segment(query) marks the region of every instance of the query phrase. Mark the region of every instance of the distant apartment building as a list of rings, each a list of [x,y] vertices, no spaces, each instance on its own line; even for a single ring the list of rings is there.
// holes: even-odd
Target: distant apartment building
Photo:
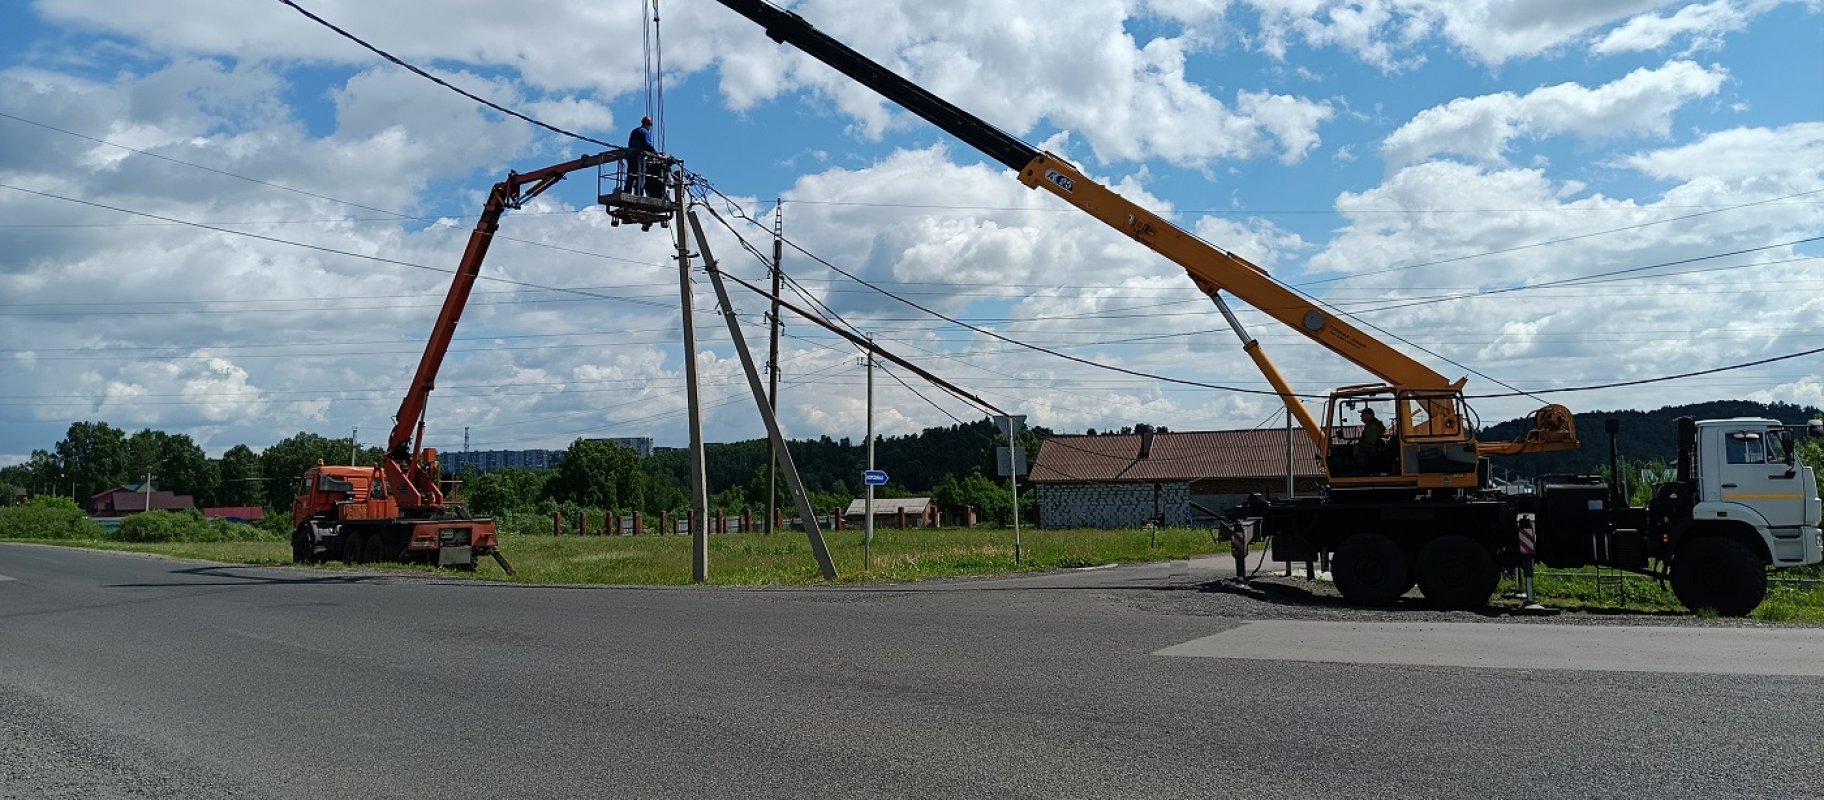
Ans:
[[[472,465],[480,474],[506,468],[554,469],[563,464],[567,450],[528,449],[524,450],[491,450],[439,453],[439,459],[445,471],[453,474],[460,473],[465,465]],[[587,440],[607,442],[623,445],[633,450],[642,458],[652,455],[655,450],[652,437],[616,437]],[[655,448],[661,451],[665,448]]]
[[[642,458],[650,457],[655,451],[654,440],[650,437],[611,437],[609,438],[592,439],[588,441],[604,441],[622,445],[634,450]]]
[[[439,453],[439,459],[444,469],[452,473],[460,473],[465,465],[472,465],[478,472],[485,473],[506,468],[553,469],[561,465],[566,454],[565,450],[529,449],[525,450],[492,450],[446,453]]]

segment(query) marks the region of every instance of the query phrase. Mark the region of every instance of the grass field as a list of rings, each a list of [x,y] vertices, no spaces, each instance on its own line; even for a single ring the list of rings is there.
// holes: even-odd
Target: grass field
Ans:
[[[1154,542],[1146,530],[1022,530],[1020,563],[1015,563],[1013,533],[1009,530],[948,528],[931,530],[877,531],[869,553],[869,569],[864,572],[861,531],[825,532],[824,536],[842,582],[903,581],[1179,559],[1217,552],[1208,530],[1161,528]],[[572,583],[651,585],[690,584],[692,542],[686,536],[606,537],[503,536],[502,549],[518,573],[507,577],[492,560],[483,560],[475,578],[520,583]],[[822,579],[806,537],[798,531],[771,535],[753,534],[713,535],[709,540],[709,583],[735,585],[784,585],[820,583]],[[128,543],[106,540],[31,541],[256,565],[290,564],[289,543],[278,541],[199,543]],[[331,562],[328,569],[368,569]],[[371,569],[412,569],[390,563]]]
[[[1170,560],[1229,552],[1225,544],[1219,549],[1206,530],[1160,528],[1155,543],[1146,530],[1022,530],[1022,563],[1014,563],[1012,532],[1006,529],[877,530],[866,571],[862,569],[862,533],[853,531],[824,533],[842,582],[900,582],[924,579],[1042,571],[1109,564]],[[484,560],[473,579],[520,583],[679,585],[690,583],[690,537],[567,537],[502,535],[502,547],[518,573],[507,577],[492,560]],[[711,585],[804,585],[822,582],[806,537],[794,532],[771,535],[737,534],[712,536],[708,542]],[[1589,570],[1543,571],[1535,585],[1542,603],[1565,611],[1688,615],[1669,589],[1643,576]],[[139,552],[251,565],[290,564],[289,543],[274,540],[183,543],[130,543],[107,540],[14,540]],[[1824,570],[1812,569],[1777,573],[1767,599],[1752,616],[1761,621],[1824,623]],[[321,568],[335,570],[413,570],[466,579],[470,575],[394,564],[359,567],[332,562]],[[1505,580],[1499,592],[1506,594],[1516,588]]]

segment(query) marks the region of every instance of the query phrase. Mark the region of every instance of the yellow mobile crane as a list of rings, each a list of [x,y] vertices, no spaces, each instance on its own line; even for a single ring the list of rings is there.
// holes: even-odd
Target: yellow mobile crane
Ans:
[[[1274,279],[1262,268],[1202,240],[1086,176],[1075,166],[994,127],[827,36],[800,17],[762,0],[718,0],[762,27],[771,39],[794,46],[1014,170],[1027,187],[1042,188],[1183,267],[1238,335],[1249,355],[1319,451],[1329,486],[1321,498],[1251,499],[1238,512],[1258,520],[1279,560],[1308,561],[1332,552],[1336,586],[1347,599],[1388,604],[1417,585],[1431,604],[1448,609],[1484,606],[1498,582],[1500,568],[1530,565],[1535,557],[1554,567],[1599,564],[1669,579],[1686,606],[1740,615],[1755,608],[1766,592],[1766,567],[1824,563],[1824,537],[1814,475],[1791,455],[1792,432],[1772,419],[1682,421],[1677,432],[1681,465],[1678,478],[1658,486],[1647,508],[1629,508],[1621,485],[1590,476],[1556,476],[1521,496],[1490,490],[1486,457],[1577,448],[1572,414],[1562,405],[1549,404],[1533,413],[1533,426],[1520,440],[1478,442],[1463,393],[1464,379],[1452,381]],[[1320,426],[1229,308],[1221,293],[1228,292],[1374,375],[1381,382],[1340,388],[1330,394]],[[1394,412],[1381,441],[1360,440],[1343,411],[1378,403]]]
[[[760,0],[721,0],[722,4],[760,24],[772,39],[794,46],[878,92],[1015,171],[1025,185],[1046,190],[1181,266],[1241,338],[1244,348],[1317,448],[1332,486],[1339,488],[1411,490],[1452,490],[1486,485],[1486,474],[1478,474],[1483,456],[1570,449],[1578,446],[1571,413],[1561,405],[1549,405],[1534,413],[1534,428],[1518,441],[1493,443],[1477,442],[1463,398],[1464,379],[1450,380],[1276,280],[1263,269],[1233,253],[1217,248],[1091,179],[1066,160],[1033,147],[923,89],[820,32],[799,16]],[[1324,426],[1312,418],[1254,338],[1247,334],[1221,295],[1226,291],[1376,376],[1382,383],[1344,387],[1330,395]],[[1382,458],[1359,450],[1352,437],[1340,435],[1352,421],[1339,418],[1345,410],[1379,403],[1394,409]]]

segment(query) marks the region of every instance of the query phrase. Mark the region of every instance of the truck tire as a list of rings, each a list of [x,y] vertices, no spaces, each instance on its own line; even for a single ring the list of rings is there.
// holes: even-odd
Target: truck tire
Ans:
[[[347,564],[362,564],[366,537],[358,532],[349,532],[342,535],[340,543],[340,559]]]
[[[308,524],[295,528],[291,541],[292,547],[292,562],[298,564],[306,564],[314,562],[314,544]]]
[[[362,563],[383,563],[389,561],[386,544],[387,535],[381,531],[366,535],[361,552]]]
[[[1337,548],[1332,566],[1333,581],[1341,595],[1351,602],[1366,605],[1388,605],[1408,591],[1413,585],[1406,555],[1399,545],[1385,535],[1374,533],[1358,533],[1347,538]]]
[[[1499,582],[1499,571],[1491,554],[1475,540],[1461,534],[1448,534],[1432,540],[1421,549],[1415,561],[1416,583],[1429,604],[1441,610],[1476,610],[1486,607]]]
[[[1740,542],[1716,536],[1706,536],[1689,542],[1680,548],[1672,566],[1671,584],[1675,594],[1683,605],[1693,612],[1709,609],[1722,616],[1739,617],[1750,614],[1764,599],[1767,587],[1766,569],[1759,557]]]

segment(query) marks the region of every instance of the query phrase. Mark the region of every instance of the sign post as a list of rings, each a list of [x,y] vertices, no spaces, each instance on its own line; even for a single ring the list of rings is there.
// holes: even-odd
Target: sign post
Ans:
[[[872,469],[873,459],[872,439],[870,437],[869,459],[870,469],[863,472],[863,479],[866,487],[864,504],[865,526],[863,555],[864,559],[863,570],[867,571],[870,567],[869,561],[875,521],[874,504],[874,495],[875,487],[885,485],[888,481],[888,475],[885,471]]]

